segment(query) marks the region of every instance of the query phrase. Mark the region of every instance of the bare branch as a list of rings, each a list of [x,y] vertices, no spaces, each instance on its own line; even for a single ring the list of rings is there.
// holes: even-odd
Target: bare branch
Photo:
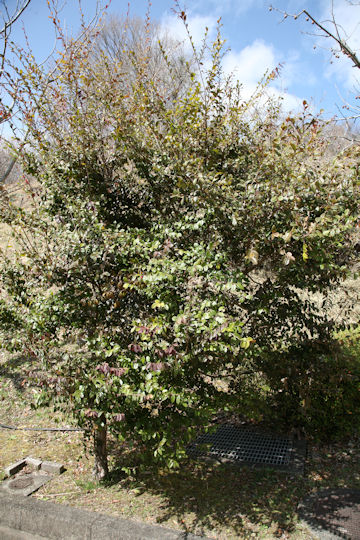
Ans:
[[[286,12],[270,6],[270,10],[276,11],[282,14],[284,18],[290,17],[296,20],[303,15],[306,17],[306,20],[310,20],[317,28],[323,32],[324,36],[330,38],[336,42],[339,46],[341,52],[346,56],[351,59],[355,67],[360,68],[360,59],[355,51],[352,50],[349,45],[341,36],[339,32],[339,26],[336,21],[332,11],[332,21],[331,21],[335,28],[335,32],[333,32],[327,28],[310,14],[307,10],[304,9],[297,14],[290,14]]]
[[[318,37],[327,38],[331,40],[335,43],[335,47],[330,48],[331,53],[338,59],[341,54],[351,60],[354,67],[360,69],[360,52],[352,49],[349,44],[352,33],[350,35],[347,31],[339,22],[336,17],[333,0],[331,0],[330,18],[320,22],[305,9],[296,14],[291,14],[285,11],[280,10],[271,6],[268,8],[282,14],[284,20],[289,17],[296,20],[303,15],[306,17],[306,21],[310,21],[312,25],[316,27],[320,32],[308,34]],[[360,107],[355,104],[350,104],[338,93],[343,103],[342,108],[352,114],[350,116],[346,115],[338,108],[341,113],[342,118],[338,118],[338,120],[355,120],[360,119]],[[348,6],[360,6],[360,1],[347,0]],[[360,99],[359,90],[354,87],[354,93],[355,99]]]
[[[28,6],[30,4],[31,0],[24,0],[24,3],[21,5],[17,4],[17,9],[15,13],[10,17],[8,17],[8,19],[5,23],[3,28],[0,30],[0,34],[2,35],[7,33],[7,32],[11,27],[19,18]],[[5,5],[5,9],[8,14],[8,11],[6,7]]]

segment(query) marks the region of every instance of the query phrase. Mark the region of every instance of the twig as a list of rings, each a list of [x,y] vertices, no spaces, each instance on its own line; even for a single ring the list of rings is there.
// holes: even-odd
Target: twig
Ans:
[[[339,46],[342,53],[353,61],[355,67],[360,68],[360,59],[357,55],[341,37],[338,29],[338,25],[334,19],[332,21],[335,27],[336,35],[328,29],[321,23],[316,20],[308,11],[304,9],[297,14],[291,14],[270,6],[269,10],[274,10],[282,14],[284,18],[290,17],[295,20],[304,15],[318,28],[326,35],[322,37],[328,37],[334,40]]]
[[[15,23],[22,14],[26,8],[27,8],[31,1],[32,0],[25,0],[25,2],[23,6],[14,14],[12,18],[11,18],[5,23],[4,27],[0,30],[0,34],[5,34],[10,27]]]
[[[37,495],[37,498],[46,498],[51,497],[64,496],[72,494],[78,494],[82,492],[78,490],[77,491],[73,491],[60,493],[52,494],[47,494]]]

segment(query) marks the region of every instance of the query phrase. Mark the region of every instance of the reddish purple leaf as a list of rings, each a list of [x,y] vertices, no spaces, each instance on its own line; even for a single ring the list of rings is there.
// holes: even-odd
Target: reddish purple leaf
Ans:
[[[135,353],[141,353],[142,351],[142,349],[140,345],[138,344],[133,344],[135,343],[131,344],[130,344],[128,348],[129,348],[129,350]]]
[[[97,418],[99,415],[97,411],[91,410],[89,409],[85,411],[85,416],[89,418]]]
[[[110,372],[110,368],[109,364],[105,362],[106,363],[101,364],[96,367],[97,370],[105,374],[108,374]]]
[[[126,373],[126,369],[124,368],[117,368],[111,367],[110,370],[111,373],[119,377],[120,377]]]
[[[151,371],[156,372],[162,371],[165,367],[164,363],[159,362],[157,363],[148,363],[145,367]]]

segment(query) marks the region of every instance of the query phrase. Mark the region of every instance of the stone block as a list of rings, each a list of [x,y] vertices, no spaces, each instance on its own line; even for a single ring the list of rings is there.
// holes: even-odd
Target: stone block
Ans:
[[[4,469],[6,475],[9,476],[15,475],[18,472],[23,469],[26,465],[26,460],[24,459],[22,459],[10,465]]]
[[[34,458],[29,456],[25,458],[26,464],[35,470],[39,470],[41,466],[42,462],[40,459]]]
[[[58,463],[47,461],[42,461],[41,466],[41,470],[50,474],[58,475],[62,474],[65,470],[65,469],[64,465]]]

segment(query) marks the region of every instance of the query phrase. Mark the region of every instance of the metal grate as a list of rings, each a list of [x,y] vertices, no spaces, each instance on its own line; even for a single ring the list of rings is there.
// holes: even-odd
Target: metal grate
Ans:
[[[289,466],[293,448],[292,439],[289,437],[284,437],[274,436],[249,429],[230,425],[223,425],[218,428],[216,432],[204,434],[194,441],[188,448],[188,454],[192,457],[208,457],[223,460],[229,460],[237,462],[245,462],[253,464],[257,464],[281,466]]]

